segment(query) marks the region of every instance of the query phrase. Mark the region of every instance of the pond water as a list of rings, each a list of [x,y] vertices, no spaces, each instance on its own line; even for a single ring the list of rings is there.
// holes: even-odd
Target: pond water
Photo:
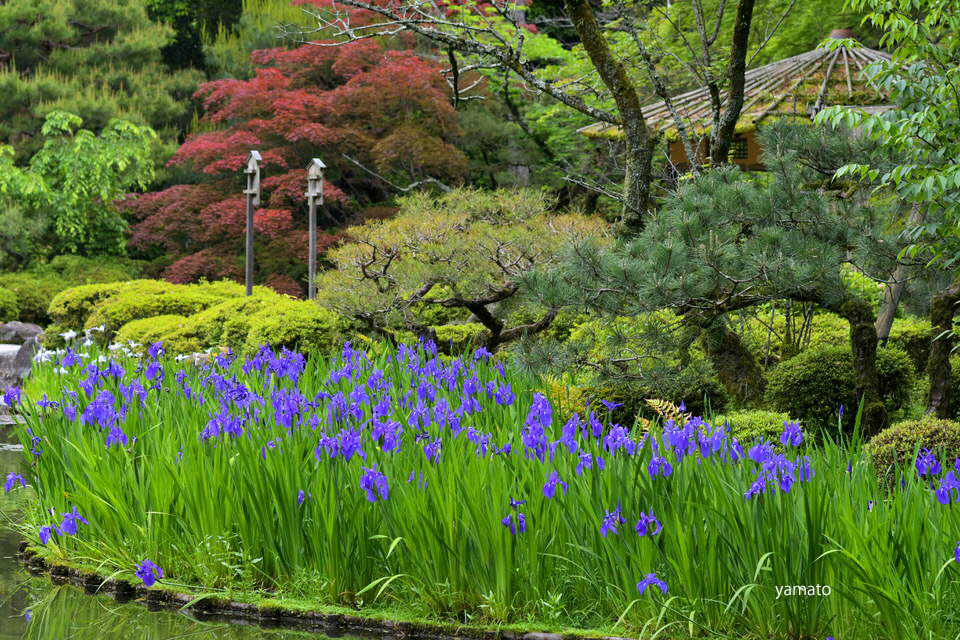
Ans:
[[[20,537],[8,525],[16,516],[17,491],[5,495],[0,489],[0,640],[113,640],[169,640],[187,638],[194,640],[230,639],[235,640],[313,638],[324,638],[320,635],[286,630],[272,630],[223,622],[202,621],[174,611],[149,611],[142,605],[135,602],[120,604],[111,597],[86,595],[78,586],[54,586],[47,578],[31,576],[16,557]],[[11,471],[19,471],[22,464],[22,454],[9,424],[0,423],[0,480]]]

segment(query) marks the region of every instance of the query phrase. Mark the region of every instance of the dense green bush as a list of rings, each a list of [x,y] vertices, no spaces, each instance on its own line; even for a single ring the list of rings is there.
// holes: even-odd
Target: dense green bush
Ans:
[[[770,311],[754,315],[732,316],[731,327],[737,332],[745,346],[755,357],[761,365],[772,366],[795,355],[799,350],[812,349],[827,346],[843,346],[849,344],[849,324],[844,318],[828,312],[816,312],[813,316],[808,335],[801,337],[799,346],[785,342],[786,324],[784,314],[780,312],[774,313],[772,324],[770,318]]]
[[[181,354],[201,351],[204,345],[195,332],[189,318],[185,316],[170,314],[138,319],[131,321],[122,326],[115,336],[115,341],[124,343],[130,341],[144,345],[149,345],[155,342],[162,342],[167,352],[171,354]]]
[[[19,316],[19,307],[16,294],[12,291],[4,287],[0,287],[0,322],[4,322],[17,319]]]
[[[869,441],[866,446],[866,450],[872,458],[880,475],[890,474],[891,470],[910,462],[916,450],[927,448],[934,450],[941,454],[941,460],[951,461],[960,456],[960,424],[954,421],[939,419],[925,415],[922,419],[900,422],[884,430]]]
[[[597,318],[578,324],[571,330],[568,345],[588,361],[605,365],[615,360],[624,360],[623,367],[606,367],[599,374],[577,384],[584,397],[623,403],[614,416],[615,420],[631,425],[637,415],[650,418],[656,416],[646,404],[646,399],[663,399],[679,404],[683,402],[689,410],[702,415],[723,409],[730,399],[701,348],[695,344],[687,345],[686,357],[681,357],[681,332],[666,330],[678,322],[677,316],[668,310],[631,317]]]
[[[255,353],[261,345],[268,344],[277,349],[284,347],[305,352],[334,352],[350,334],[350,322],[336,313],[321,307],[311,301],[303,301],[281,295],[275,303],[250,317],[250,328],[243,347],[245,353]]]
[[[789,413],[809,425],[822,428],[836,426],[839,407],[845,407],[844,426],[848,428],[852,426],[858,406],[858,399],[855,393],[853,359],[849,347],[827,346],[808,350],[780,364],[769,374],[766,400],[775,410]],[[914,375],[912,362],[906,353],[896,347],[885,347],[877,350],[877,366],[881,395],[888,412],[894,413],[908,403]]]
[[[485,326],[479,323],[464,323],[462,324],[451,324],[432,327],[436,335],[438,347],[450,353],[458,353],[470,348],[475,348],[482,344],[490,335]]]
[[[228,346],[235,349],[243,348],[250,328],[250,319],[253,315],[270,308],[282,300],[281,296],[268,289],[256,287],[253,296],[232,298],[212,306],[189,318],[189,323],[205,346]]]
[[[117,257],[105,258],[89,258],[73,255],[63,255],[52,258],[48,263],[35,265],[28,270],[12,273],[0,273],[0,285],[16,293],[19,310],[19,320],[44,325],[52,321],[48,310],[54,298],[68,288],[96,283],[117,282],[137,277],[143,266],[142,262]],[[74,331],[82,327],[82,323],[70,323]],[[66,326],[59,319],[56,323]]]
[[[896,318],[891,328],[888,340],[888,344],[899,347],[909,355],[917,372],[924,372],[929,354],[932,329],[928,320],[911,316]]]
[[[129,281],[82,285],[67,289],[56,295],[50,303],[48,310],[50,319],[59,327],[79,331],[87,325],[87,321],[99,303],[122,294],[137,297],[157,294],[173,290],[177,285],[155,280],[133,280]],[[119,328],[122,324],[113,328]]]
[[[731,432],[744,446],[765,440],[774,444],[779,444],[779,439],[784,429],[784,422],[793,422],[788,414],[764,410],[745,410],[716,415],[713,420],[713,425],[720,425],[725,422],[729,423]]]
[[[70,285],[59,276],[53,275],[45,276],[26,271],[22,272],[0,274],[0,285],[16,294],[19,312],[19,320],[40,325],[47,325],[50,319],[47,313],[48,306],[55,296]]]

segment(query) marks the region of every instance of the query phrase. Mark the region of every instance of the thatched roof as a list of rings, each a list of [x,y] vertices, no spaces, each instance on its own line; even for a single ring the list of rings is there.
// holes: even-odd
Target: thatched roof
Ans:
[[[775,117],[792,116],[810,118],[825,106],[844,105],[875,112],[890,109],[886,94],[868,80],[862,72],[866,65],[881,59],[889,59],[889,54],[873,49],[840,47],[833,50],[819,48],[746,71],[744,104],[737,127],[738,131],[751,130],[764,121]],[[691,129],[698,132],[709,130],[713,120],[709,92],[705,87],[672,97],[673,106]],[[671,137],[676,135],[674,119],[663,101],[642,108],[648,126]],[[580,133],[595,137],[619,137],[623,134],[618,126],[604,123],[596,123],[579,129]],[[845,30],[831,32],[831,37],[840,38],[851,37],[852,33]]]

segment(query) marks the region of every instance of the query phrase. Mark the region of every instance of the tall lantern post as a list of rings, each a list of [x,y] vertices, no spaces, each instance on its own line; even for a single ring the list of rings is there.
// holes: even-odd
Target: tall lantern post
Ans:
[[[318,204],[323,205],[323,170],[327,167],[319,158],[313,158],[307,168],[307,188],[306,195],[308,200],[309,216],[308,279],[308,299],[313,300],[316,296],[316,257],[317,249],[316,210]]]
[[[253,221],[255,208],[260,205],[260,168],[259,164],[262,160],[261,154],[254,149],[250,154],[245,172],[247,179],[247,185],[243,192],[246,197],[246,237],[245,260],[245,274],[246,296],[251,296],[253,289],[253,271],[254,261],[253,257],[254,251],[253,241],[254,237],[254,225]]]

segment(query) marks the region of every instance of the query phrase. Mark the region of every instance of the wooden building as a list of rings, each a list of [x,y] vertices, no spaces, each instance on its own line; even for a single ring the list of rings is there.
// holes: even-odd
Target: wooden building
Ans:
[[[864,47],[839,47],[833,50],[819,48],[746,71],[744,103],[728,159],[749,170],[763,169],[755,133],[757,126],[776,118],[790,117],[809,121],[826,106],[840,105],[875,112],[891,109],[886,94],[866,78],[863,71],[867,64],[890,57],[887,53]],[[673,106],[684,121],[693,147],[702,163],[709,158],[709,134],[713,117],[708,89],[703,87],[672,97]],[[671,161],[680,171],[690,165],[678,133],[673,116],[662,101],[645,107],[643,113],[648,126],[660,133],[667,145]],[[623,135],[619,127],[604,123],[596,123],[582,128],[578,132],[591,137],[619,138]],[[851,38],[854,32],[847,30],[833,30],[830,38]]]

